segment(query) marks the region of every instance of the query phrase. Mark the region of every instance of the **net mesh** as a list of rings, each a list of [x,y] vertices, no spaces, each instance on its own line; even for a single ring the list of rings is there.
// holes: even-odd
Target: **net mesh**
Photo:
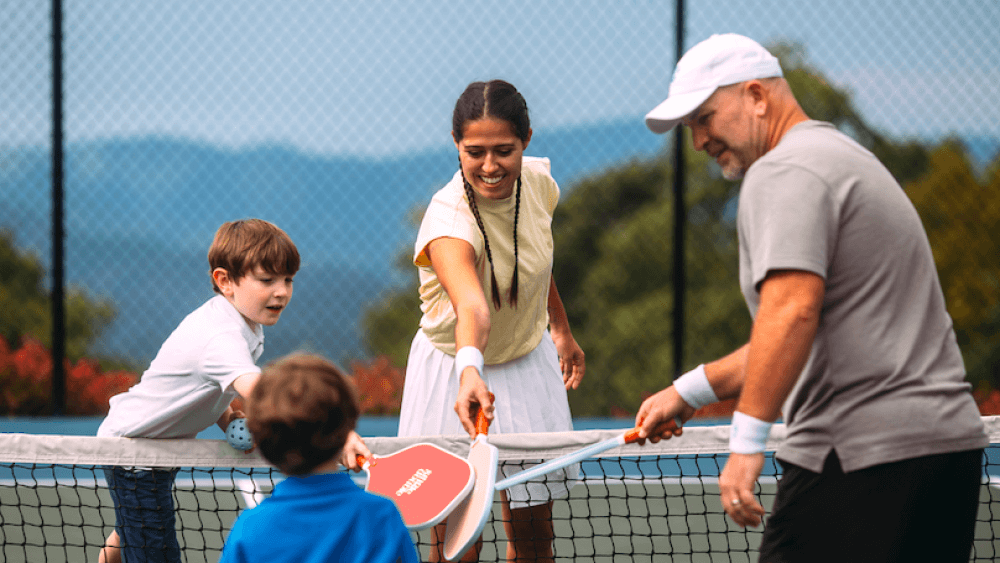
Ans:
[[[4,562],[70,562],[94,560],[116,520],[104,477],[104,466],[180,467],[173,491],[178,539],[185,562],[218,561],[226,535],[240,512],[261,502],[283,476],[256,454],[243,455],[217,440],[157,440],[0,434],[0,541]],[[742,529],[726,517],[718,498],[718,476],[725,464],[729,426],[688,427],[683,437],[657,444],[621,446],[581,464],[580,480],[566,499],[557,500],[553,505],[554,550],[557,561],[638,561],[677,562],[756,561],[763,528]],[[971,561],[995,561],[1000,552],[1000,417],[983,417],[992,443],[984,459],[983,478]],[[491,442],[499,448],[501,465],[521,467],[534,461],[550,459],[619,434],[622,430],[593,430],[564,433],[492,435]],[[365,438],[375,454],[388,454],[420,441],[429,441],[461,455],[468,452],[467,436],[443,436],[427,438]],[[506,536],[501,504],[497,501],[484,531],[480,561],[504,561]],[[765,508],[770,509],[780,471],[771,454],[784,436],[784,427],[776,424],[768,445],[769,454],[755,491]],[[412,534],[423,560],[427,560],[432,539],[429,529]]]

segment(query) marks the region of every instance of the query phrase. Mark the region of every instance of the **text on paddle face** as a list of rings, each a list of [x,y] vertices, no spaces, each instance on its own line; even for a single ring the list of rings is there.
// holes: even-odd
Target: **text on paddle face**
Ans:
[[[429,477],[432,472],[430,469],[419,469],[395,492],[396,496],[400,496],[404,494],[410,494],[422,485],[425,480]]]

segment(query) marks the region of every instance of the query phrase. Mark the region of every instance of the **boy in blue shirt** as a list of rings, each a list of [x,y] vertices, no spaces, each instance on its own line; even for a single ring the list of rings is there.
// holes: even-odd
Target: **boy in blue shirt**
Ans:
[[[224,223],[217,231],[208,253],[213,289],[218,294],[186,317],[167,339],[137,385],[110,399],[110,411],[96,434],[105,437],[162,438],[192,438],[215,422],[224,431],[231,420],[245,415],[229,406],[237,395],[248,398],[261,372],[256,363],[263,351],[263,326],[275,325],[293,295],[292,281],[300,266],[299,252],[289,236],[275,225],[257,218]],[[181,562],[176,532],[172,492],[176,469],[111,466],[104,471],[115,507],[116,525],[100,552],[99,563],[138,562]],[[368,451],[355,434],[348,443],[366,456]]]
[[[266,368],[256,384],[248,404],[248,426],[262,455],[288,477],[275,486],[271,496],[255,507],[242,513],[228,536],[220,563],[270,562],[417,563],[418,553],[396,507],[389,499],[369,493],[357,486],[346,472],[340,471],[339,458],[358,419],[359,409],[353,384],[333,365],[317,356],[299,354],[289,356]]]

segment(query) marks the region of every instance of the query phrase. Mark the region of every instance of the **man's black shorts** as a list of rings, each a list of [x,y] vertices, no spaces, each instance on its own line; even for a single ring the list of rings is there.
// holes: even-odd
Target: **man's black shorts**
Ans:
[[[761,563],[846,562],[905,562],[966,563],[970,557],[981,481],[983,449],[917,458],[875,466],[844,474],[835,451],[830,453],[821,475],[781,461],[783,471],[770,517],[766,521],[759,558]]]

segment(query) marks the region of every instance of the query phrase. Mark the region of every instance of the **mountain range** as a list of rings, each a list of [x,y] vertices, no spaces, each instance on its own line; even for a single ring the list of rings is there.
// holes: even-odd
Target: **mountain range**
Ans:
[[[286,230],[297,243],[303,260],[291,306],[278,325],[267,330],[265,361],[297,349],[312,350],[342,362],[366,356],[358,321],[363,310],[387,291],[414,282],[413,270],[405,266],[423,207],[457,169],[457,156],[451,143],[416,153],[383,157],[318,155],[281,145],[223,148],[185,139],[142,137],[72,142],[65,151],[66,283],[113,302],[118,317],[94,344],[93,355],[124,357],[141,366],[152,358],[162,341],[185,315],[212,296],[205,254],[217,227],[224,221],[253,216],[271,220]],[[657,158],[670,138],[650,134],[639,117],[535,133],[527,154],[550,157],[554,176],[566,194],[579,179],[630,160]],[[50,168],[48,147],[0,147],[0,192],[7,204],[0,211],[0,227],[14,232],[18,246],[35,253],[48,268],[51,235]],[[971,156],[981,164],[996,157],[1000,139],[990,137],[964,138]]]
[[[142,365],[151,359],[161,342],[186,314],[212,295],[205,254],[217,227],[224,221],[253,216],[271,220],[291,234],[303,256],[294,298],[278,325],[267,330],[265,360],[300,348],[319,352],[337,360],[366,356],[358,326],[359,314],[385,291],[413,281],[412,270],[399,266],[415,237],[420,213],[435,191],[449,180],[457,168],[457,156],[451,143],[423,152],[381,158],[308,154],[288,146],[261,146],[227,149],[183,139],[146,137],[71,142],[65,152],[65,247],[67,284],[113,301],[118,317],[95,343],[93,354],[124,357]],[[535,133],[528,154],[550,156],[554,176],[564,188],[580,177],[633,158],[650,158],[662,149],[664,138],[650,134],[639,119]],[[0,147],[0,192],[8,204],[0,212],[0,227],[14,231],[17,245],[35,253],[48,267],[51,242],[50,162],[47,147]]]

